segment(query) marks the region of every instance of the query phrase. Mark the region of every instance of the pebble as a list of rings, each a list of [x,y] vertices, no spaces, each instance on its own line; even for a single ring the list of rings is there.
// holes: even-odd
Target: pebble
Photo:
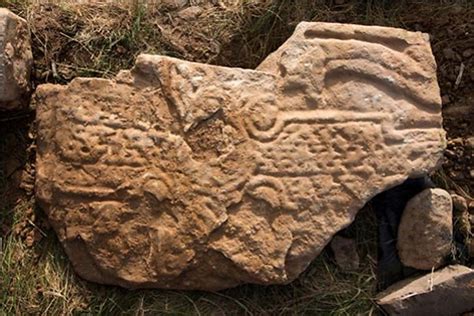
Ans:
[[[468,208],[467,202],[465,198],[459,195],[455,194],[451,194],[452,201],[454,210],[457,212],[462,213],[467,212]]]

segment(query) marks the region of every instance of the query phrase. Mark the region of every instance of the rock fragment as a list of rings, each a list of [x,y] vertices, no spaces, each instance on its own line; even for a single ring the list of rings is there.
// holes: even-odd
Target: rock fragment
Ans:
[[[203,12],[203,8],[202,8],[199,6],[192,6],[181,10],[178,13],[178,17],[184,20],[188,20],[187,21],[195,19]]]
[[[467,213],[468,211],[468,207],[467,200],[463,197],[457,194],[451,194],[452,201],[453,207],[454,212],[461,213]]]
[[[30,76],[32,64],[32,55],[30,43],[30,37],[27,22],[7,9],[0,7],[0,110],[11,110],[26,106],[25,100],[30,91]]]
[[[336,235],[331,242],[330,247],[334,255],[336,263],[342,270],[351,271],[357,270],[359,267],[360,261],[355,241],[353,239],[340,236]]]
[[[438,316],[460,315],[466,312],[470,312],[474,310],[474,270],[464,266],[458,265],[453,265],[432,273],[419,277],[405,280],[393,285],[377,296],[377,303],[390,315],[423,315]]]
[[[430,188],[423,191],[411,199],[407,204],[403,213],[398,232],[398,237],[397,246],[402,263],[407,266],[423,270],[429,270],[440,267],[444,262],[445,257],[450,254],[451,250],[453,232],[452,219],[452,201],[449,193],[441,189],[436,188],[432,189]]]
[[[426,35],[390,28],[320,23],[300,23],[291,38],[254,70],[199,64],[162,56],[140,55],[132,71],[123,71],[115,79],[77,78],[66,86],[44,85],[38,87],[35,98],[38,120],[38,139],[36,195],[78,273],[88,280],[131,288],[150,287],[216,290],[244,283],[279,284],[293,281],[324,248],[337,232],[351,223],[359,209],[375,195],[404,181],[433,171],[439,164],[445,145],[445,134],[442,128],[440,99],[435,64]]]

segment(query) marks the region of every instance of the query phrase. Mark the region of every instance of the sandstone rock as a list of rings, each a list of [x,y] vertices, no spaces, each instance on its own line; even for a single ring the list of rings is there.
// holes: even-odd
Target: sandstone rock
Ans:
[[[333,251],[335,260],[337,265],[343,270],[349,271],[358,269],[360,261],[355,242],[353,239],[348,238],[336,235],[333,239],[330,244],[331,250]]]
[[[441,266],[444,262],[444,258],[450,253],[451,249],[453,229],[452,222],[452,204],[451,197],[447,191],[437,189],[426,189],[411,199],[407,204],[403,213],[398,232],[398,239],[397,246],[400,258],[404,265],[418,269],[427,270]]]
[[[449,266],[441,270],[423,276],[402,281],[390,287],[385,291],[379,294],[377,298],[377,303],[390,315],[422,315],[439,316],[459,315],[462,313],[474,310],[474,270],[458,265],[454,266]]]
[[[319,23],[300,23],[291,38],[254,70],[199,64],[162,56],[140,55],[132,71],[123,71],[114,79],[77,78],[66,86],[46,84],[38,87],[35,99],[38,118],[38,141],[36,195],[41,206],[46,212],[77,272],[88,280],[132,288],[151,287],[216,290],[248,282],[262,284],[288,283],[297,277],[321,251],[337,232],[351,223],[359,209],[377,193],[401,183],[407,178],[429,173],[439,164],[445,144],[445,134],[442,128],[439,91],[436,80],[435,64],[426,35],[391,28]]]
[[[14,14],[7,9],[0,8],[0,110],[11,110],[25,105],[24,99],[28,94],[30,90],[30,75],[32,64],[32,54],[30,44],[30,37],[27,22],[23,19]]]

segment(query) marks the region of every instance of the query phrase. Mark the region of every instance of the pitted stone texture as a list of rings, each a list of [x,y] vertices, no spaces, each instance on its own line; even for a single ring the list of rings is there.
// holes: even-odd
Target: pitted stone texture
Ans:
[[[396,29],[321,23],[300,23],[291,38],[255,70],[221,67],[188,62],[163,56],[140,55],[133,70],[120,73],[115,80],[77,78],[67,86],[41,85],[36,94],[39,126],[36,191],[38,200],[47,213],[77,272],[88,280],[128,287],[151,287],[216,290],[248,282],[262,284],[287,283],[296,278],[321,251],[335,233],[352,222],[358,210],[373,196],[412,177],[433,171],[441,158],[445,143],[441,122],[439,90],[436,81],[435,64],[426,35]]]
[[[32,56],[28,26],[26,21],[9,11],[8,9],[0,8],[0,110],[11,110],[25,105],[24,99],[30,91],[30,76],[32,64]]]
[[[426,189],[408,201],[403,213],[399,226],[397,246],[402,263],[407,266],[423,270],[429,270],[440,267],[444,262],[445,257],[451,253],[451,248],[453,235],[452,214],[452,202],[450,194],[444,190],[440,189]]]

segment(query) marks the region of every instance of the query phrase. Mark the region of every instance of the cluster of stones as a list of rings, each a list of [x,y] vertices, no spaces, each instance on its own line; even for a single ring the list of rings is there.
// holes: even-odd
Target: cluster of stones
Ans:
[[[47,84],[39,86],[33,98],[38,120],[36,198],[47,214],[77,273],[87,280],[131,288],[164,288],[217,290],[245,283],[280,284],[294,280],[324,248],[336,233],[351,223],[359,209],[375,195],[410,178],[434,171],[439,164],[445,145],[435,61],[426,35],[392,28],[322,23],[300,23],[291,38],[254,70],[214,66],[189,62],[163,56],[140,55],[133,70],[123,71],[114,79],[78,78],[64,86]],[[398,245],[400,258],[407,266],[428,270],[440,268],[451,249],[452,231],[452,198],[440,189],[427,189],[409,201],[400,224]],[[3,8],[0,12],[0,109],[10,109],[20,106],[29,93],[32,58],[26,22]],[[337,237],[331,246],[339,263],[348,269],[358,269],[358,255],[351,240]],[[408,300],[405,287],[397,285],[378,300],[385,306]],[[473,273],[465,268],[451,267],[438,273],[459,276],[454,282],[467,279],[472,282]],[[429,287],[446,289],[444,277]],[[419,292],[427,292],[423,277]]]

